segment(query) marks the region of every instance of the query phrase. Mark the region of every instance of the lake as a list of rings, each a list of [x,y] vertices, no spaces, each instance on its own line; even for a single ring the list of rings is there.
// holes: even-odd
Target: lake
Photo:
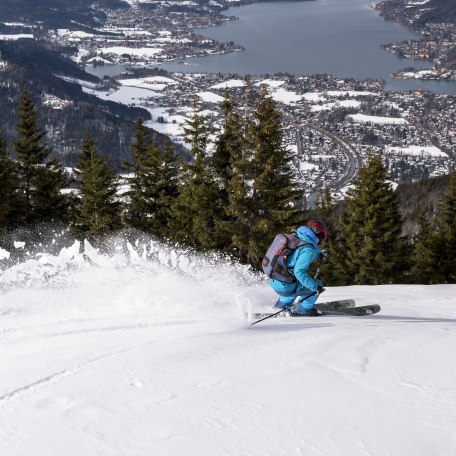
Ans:
[[[328,73],[340,77],[352,77],[358,79],[385,79],[387,90],[408,90],[412,88],[420,88],[442,92],[456,93],[456,82],[401,80],[390,77],[392,73],[409,66],[430,66],[427,62],[402,59],[382,49],[380,45],[419,37],[397,23],[384,20],[378,12],[369,7],[367,0],[317,0],[300,2],[268,2],[230,8],[224,14],[230,16],[237,16],[240,20],[228,22],[225,26],[196,30],[200,34],[221,41],[232,41],[245,47],[244,52],[188,59],[185,66],[173,61],[162,66],[172,71],[201,72],[231,72],[241,74],[261,74],[283,72],[298,74]]]
[[[401,80],[390,77],[392,73],[410,66],[419,67],[431,66],[427,62],[402,59],[382,49],[380,45],[419,37],[397,23],[384,20],[378,12],[369,7],[367,0],[315,0],[302,2],[296,1],[266,2],[231,8],[223,13],[229,16],[237,16],[240,20],[227,22],[224,26],[199,29],[195,32],[220,41],[233,41],[246,49],[242,52],[186,59],[184,64],[180,62],[168,62],[159,66],[170,71],[183,72],[206,72],[248,74],[271,74],[281,72],[296,74],[308,74],[325,73],[340,77],[352,77],[358,79],[385,79],[387,90],[407,90],[419,88],[439,92],[456,94],[456,82],[437,81]],[[99,75],[119,73],[115,67],[113,73],[106,67],[100,67],[93,72]]]

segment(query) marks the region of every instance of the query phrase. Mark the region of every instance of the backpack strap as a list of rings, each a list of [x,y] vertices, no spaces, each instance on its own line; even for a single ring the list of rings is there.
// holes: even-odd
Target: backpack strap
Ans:
[[[290,248],[290,252],[283,256],[285,261],[286,262],[288,255],[305,246],[311,244],[298,238],[297,237],[298,241],[296,245],[292,250]],[[294,266],[287,266],[288,269],[292,271],[290,271],[291,273],[294,269]]]

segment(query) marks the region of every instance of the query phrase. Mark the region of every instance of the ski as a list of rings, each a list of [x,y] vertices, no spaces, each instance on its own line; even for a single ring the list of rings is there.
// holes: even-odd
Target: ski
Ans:
[[[318,303],[313,306],[323,312],[331,310],[339,310],[344,309],[351,308],[355,307],[355,301],[352,299],[348,299],[344,300],[340,300]],[[255,320],[270,316],[277,312],[260,312],[251,314],[251,317]],[[283,317],[287,317],[291,315],[288,311],[284,310],[283,312],[277,314],[272,318]]]
[[[372,315],[378,313],[381,309],[380,305],[376,304],[371,304],[373,305],[368,305],[348,308],[332,309],[323,310],[323,316],[328,315],[335,315],[356,316],[367,316]],[[293,314],[289,314],[290,317],[306,317],[306,315]]]
[[[355,307],[355,303],[354,300],[342,300],[340,301],[335,301],[324,303],[315,304],[314,307],[323,312],[323,316],[327,315],[358,316],[369,316],[378,313],[381,309],[380,305],[376,304]],[[272,313],[254,313],[250,316],[255,320],[259,320],[267,317],[276,318],[281,318],[285,317],[290,318],[310,317],[307,315],[293,314],[286,310],[275,315]]]
[[[354,308],[356,304],[354,300],[352,299],[348,299],[344,300],[340,300],[325,302],[317,303],[313,305],[316,309],[324,311],[329,310],[336,310],[350,308]]]

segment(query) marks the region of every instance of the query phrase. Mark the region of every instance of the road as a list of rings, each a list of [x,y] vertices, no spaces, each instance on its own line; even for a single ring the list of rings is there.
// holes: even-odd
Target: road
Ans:
[[[336,190],[345,187],[357,174],[362,163],[361,158],[353,146],[344,139],[330,131],[310,123],[307,128],[311,129],[328,138],[335,143],[339,145],[344,152],[347,159],[347,167],[344,173],[331,182],[331,187]],[[324,173],[314,181],[317,185],[314,191],[311,192],[308,197],[308,207],[315,207],[319,195],[323,184],[322,180]]]

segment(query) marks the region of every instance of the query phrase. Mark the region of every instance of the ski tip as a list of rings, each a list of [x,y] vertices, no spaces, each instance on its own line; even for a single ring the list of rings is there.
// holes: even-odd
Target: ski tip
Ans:
[[[381,311],[381,306],[377,304],[372,304],[370,305],[356,307],[353,309],[356,315],[359,316],[368,316],[373,315]]]

